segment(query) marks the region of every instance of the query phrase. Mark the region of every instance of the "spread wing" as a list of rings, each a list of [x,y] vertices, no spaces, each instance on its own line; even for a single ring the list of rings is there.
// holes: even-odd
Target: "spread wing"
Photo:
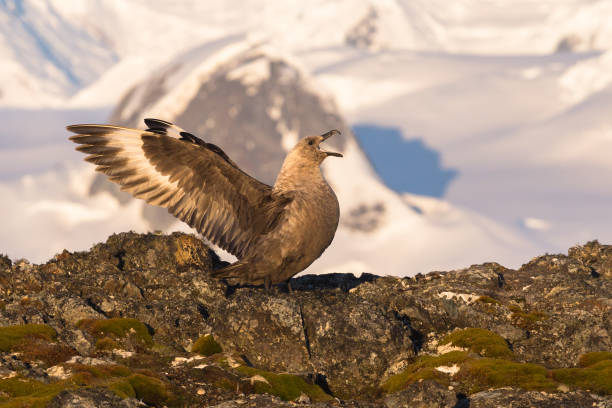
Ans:
[[[270,186],[260,182],[242,171],[219,147],[208,143],[167,122],[147,119],[148,131],[104,125],[73,125],[66,128],[75,134],[69,139],[80,145],[76,149],[89,155],[84,159],[97,165],[96,170],[107,175],[110,180],[120,185],[121,189],[151,204],[167,208],[169,212],[195,229],[212,242],[240,259],[244,257],[260,236],[274,229],[291,197],[275,194]],[[163,129],[172,129],[172,133]]]

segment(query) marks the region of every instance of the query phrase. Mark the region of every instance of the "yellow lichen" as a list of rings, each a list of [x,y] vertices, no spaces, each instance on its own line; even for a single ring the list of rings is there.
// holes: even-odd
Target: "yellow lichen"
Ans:
[[[176,238],[176,250],[174,254],[175,259],[178,266],[180,267],[199,262],[200,257],[199,253],[202,249],[201,248],[201,241],[199,241],[197,237],[190,235],[181,235]]]

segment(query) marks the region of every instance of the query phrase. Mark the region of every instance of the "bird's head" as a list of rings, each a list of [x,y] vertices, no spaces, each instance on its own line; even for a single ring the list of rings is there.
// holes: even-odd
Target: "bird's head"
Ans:
[[[326,158],[330,156],[343,157],[340,153],[333,152],[322,150],[320,144],[332,136],[341,134],[339,131],[334,129],[320,136],[309,136],[300,140],[291,151],[288,155],[298,157],[302,160],[318,165]]]

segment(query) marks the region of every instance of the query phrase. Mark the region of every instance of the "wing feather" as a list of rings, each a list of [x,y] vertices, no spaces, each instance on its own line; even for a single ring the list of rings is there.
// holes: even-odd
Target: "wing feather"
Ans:
[[[205,142],[198,138],[167,122],[151,119],[146,124],[152,129],[145,131],[106,125],[73,125],[66,128],[75,134],[69,139],[80,145],[75,149],[89,155],[84,159],[96,165],[96,170],[107,175],[110,180],[120,185],[121,189],[151,204],[165,207],[171,213],[197,230],[212,242],[241,259],[245,256],[261,236],[272,230],[276,225],[290,197],[277,195],[269,185],[260,182],[243,172],[219,147]],[[186,133],[180,138],[175,134]]]

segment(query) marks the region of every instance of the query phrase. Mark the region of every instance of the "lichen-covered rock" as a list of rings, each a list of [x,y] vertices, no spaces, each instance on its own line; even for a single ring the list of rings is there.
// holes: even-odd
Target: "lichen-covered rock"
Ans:
[[[439,384],[434,381],[425,380],[410,385],[403,390],[389,395],[384,400],[385,408],[426,408],[453,407],[457,402],[457,395],[446,387]]]
[[[110,390],[119,398],[137,397],[139,386],[146,405],[189,406],[318,406],[372,407],[438,404],[484,406],[487,399],[506,407],[513,398],[525,406],[557,406],[572,399],[606,406],[611,399],[612,341],[612,247],[593,242],[570,249],[569,255],[547,255],[533,259],[516,271],[491,263],[448,272],[435,272],[410,278],[341,274],[299,277],[292,280],[293,293],[283,288],[230,287],[208,275],[221,264],[217,256],[196,236],[178,233],[168,235],[121,233],[85,252],[71,253],[66,250],[41,266],[0,257],[0,325],[8,328],[0,332],[0,352],[0,398],[84,398],[83,388]],[[34,395],[37,386],[48,392],[42,397]]]
[[[260,289],[245,288],[236,290],[219,310],[209,306],[211,315],[210,322],[214,332],[221,342],[243,354],[255,366],[274,371],[314,373],[325,379],[331,391],[340,397],[363,396],[374,393],[380,378],[388,366],[399,360],[414,357],[414,351],[409,328],[390,311],[337,288],[314,291],[302,290],[299,281],[293,294],[278,292],[272,295]]]
[[[293,408],[297,407],[308,408],[330,408],[334,407],[351,408],[384,408],[384,406],[379,404],[373,403],[354,401],[349,401],[343,402],[339,401],[332,403],[310,403],[301,401],[291,402],[285,402],[273,396],[253,394],[246,396],[242,396],[235,399],[222,402],[222,403],[211,406],[211,408]]]
[[[578,407],[608,408],[612,407],[612,400],[582,391],[562,393],[553,393],[534,391],[528,391],[512,388],[504,388],[493,390],[480,392],[470,396],[469,408],[504,408],[508,407],[519,408],[555,408]]]
[[[136,408],[142,406],[138,400],[130,398],[126,399],[121,398],[108,389],[100,388],[79,388],[81,389],[60,392],[46,407],[49,408]]]

